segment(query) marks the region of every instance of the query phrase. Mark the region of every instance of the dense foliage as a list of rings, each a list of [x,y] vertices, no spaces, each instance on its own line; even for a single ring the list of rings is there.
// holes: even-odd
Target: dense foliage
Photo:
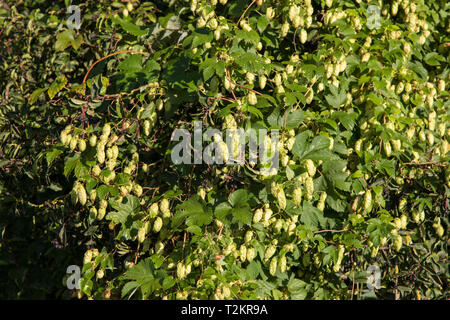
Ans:
[[[0,2],[0,298],[181,299],[448,299],[448,221],[450,186],[449,149],[449,2],[442,0],[410,0],[366,1],[358,0],[152,1],[85,1],[9,0]],[[204,128],[280,129],[280,168],[276,174],[260,174],[261,165],[174,164],[170,155],[177,142],[170,139],[175,129],[183,128],[193,132],[193,121],[201,121]],[[66,288],[70,264],[82,267],[79,291]],[[367,288],[368,267],[379,266],[381,285],[373,290]],[[71,3],[81,8],[81,28],[69,28]]]

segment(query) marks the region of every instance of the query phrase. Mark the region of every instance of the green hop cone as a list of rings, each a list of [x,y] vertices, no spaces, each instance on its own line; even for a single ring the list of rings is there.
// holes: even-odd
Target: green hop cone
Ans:
[[[246,259],[247,253],[247,249],[245,245],[244,244],[240,246],[239,255],[240,255],[240,259],[243,263]]]
[[[266,85],[267,79],[264,75],[263,75],[259,77],[259,85],[260,89],[264,89]]]
[[[184,264],[182,262],[178,262],[177,265],[177,277],[180,279],[184,279],[186,275],[185,268]]]
[[[365,211],[369,211],[372,205],[372,195],[371,190],[366,190],[365,194],[364,195],[364,202],[363,206]]]
[[[139,228],[138,232],[137,237],[139,243],[143,243],[145,239],[146,232],[146,228],[145,226],[141,226],[143,227]]]
[[[158,233],[161,229],[163,225],[163,221],[161,217],[157,217],[154,222],[153,229],[154,232]]]
[[[306,43],[308,34],[307,35],[307,31],[305,29],[301,29],[300,32],[299,36],[300,40],[300,41],[302,44]]]
[[[264,213],[262,209],[259,208],[255,210],[253,217],[253,223],[255,223],[255,224],[261,221],[262,218]]]
[[[164,198],[164,199],[161,200],[159,208],[161,212],[163,217],[167,218],[171,217],[170,206],[169,200]]]
[[[270,263],[269,268],[269,272],[271,276],[275,275],[277,269],[278,261],[277,257],[273,257]]]
[[[253,236],[253,232],[250,230],[248,230],[245,235],[244,239],[245,243],[249,243],[252,240]]]
[[[81,183],[78,183],[76,187],[76,192],[78,197],[78,201],[79,201],[81,205],[85,205],[87,201],[87,196],[86,191],[84,187]]]
[[[276,247],[273,245],[271,245],[266,249],[264,257],[264,261],[268,261],[275,253],[276,251]]]
[[[286,209],[286,197],[283,189],[280,189],[277,195],[277,197],[278,203],[281,209],[284,210]]]
[[[306,195],[307,200],[311,200],[314,192],[314,185],[313,180],[310,176],[305,179]]]
[[[70,141],[69,146],[71,150],[74,150],[76,147],[78,143],[78,138],[75,136],[73,136]]]
[[[296,207],[300,207],[302,198],[302,189],[299,187],[298,187],[293,190],[293,200]]]
[[[86,141],[84,139],[80,139],[78,142],[78,148],[80,152],[84,152],[86,149]]]
[[[281,256],[281,257],[279,261],[279,267],[280,273],[282,273],[286,272],[287,266],[287,260],[285,255]]]
[[[95,147],[97,143],[97,136],[95,135],[91,135],[89,139],[89,143],[91,147]]]
[[[255,248],[251,247],[253,248],[248,248],[247,251],[247,256],[246,258],[248,262],[254,261],[253,260],[256,256],[256,252]]]
[[[400,251],[401,247],[402,249],[403,241],[401,236],[395,236],[394,239],[394,247],[396,251]]]
[[[92,250],[87,250],[84,255],[83,262],[83,264],[87,264],[87,263],[91,262],[92,258]]]
[[[248,95],[248,101],[250,105],[256,105],[257,103],[257,99],[256,95],[252,90]]]
[[[97,218],[98,220],[102,220],[105,217],[106,213],[106,208],[100,207],[98,210]]]

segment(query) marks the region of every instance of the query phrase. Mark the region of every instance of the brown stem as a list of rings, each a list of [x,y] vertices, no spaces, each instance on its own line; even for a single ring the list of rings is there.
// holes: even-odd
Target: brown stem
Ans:
[[[133,50],[122,50],[124,51],[120,51],[112,53],[98,60],[91,65],[88,70],[83,79],[83,82],[84,84],[90,72],[95,65],[100,62],[112,56],[117,55],[123,53],[130,53],[148,55],[148,53],[146,52],[137,52]]]
[[[253,0],[251,4],[248,6],[240,17],[237,23],[237,26],[239,26],[239,23],[245,14],[249,9],[256,1],[257,0]]]
[[[442,167],[446,167],[446,165],[444,164],[432,161],[428,162],[424,162],[420,163],[414,162],[403,163],[403,165],[419,165],[417,166],[424,165],[433,165]]]
[[[313,232],[313,234],[316,234],[326,232],[334,232],[332,233],[343,232],[348,231],[348,229],[343,229],[341,230],[321,230]]]

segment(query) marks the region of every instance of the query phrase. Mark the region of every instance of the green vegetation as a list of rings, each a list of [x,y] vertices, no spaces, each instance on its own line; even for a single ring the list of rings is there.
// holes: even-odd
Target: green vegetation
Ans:
[[[450,184],[449,67],[449,2],[442,0],[363,1],[359,0],[254,0],[89,1],[0,0],[0,297],[11,299],[368,299],[448,299],[448,240]],[[173,164],[170,154],[177,142],[170,139],[175,129],[193,130],[193,121],[202,121],[204,128],[280,129],[280,167],[276,175],[260,174],[261,165]],[[69,265],[81,266],[80,290],[70,290],[66,285]],[[368,267],[379,266],[381,285],[373,290],[367,288]],[[66,12],[71,3],[79,6],[82,27],[75,29],[68,25],[76,11]]]

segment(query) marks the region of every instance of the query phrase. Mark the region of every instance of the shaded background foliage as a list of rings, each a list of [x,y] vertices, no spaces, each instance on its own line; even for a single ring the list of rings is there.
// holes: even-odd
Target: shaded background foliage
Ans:
[[[230,90],[224,89],[225,68],[232,70],[235,81],[244,85],[247,70],[259,75],[283,71],[296,50],[301,57],[303,73],[298,84],[290,81],[286,95],[278,94],[271,80],[258,101],[262,110],[248,109],[247,90],[235,88],[246,113],[254,120],[268,123],[273,127],[283,127],[282,112],[300,104],[306,114],[292,120],[294,129],[304,124],[315,133],[326,132],[335,139],[335,151],[341,146],[340,157],[345,158],[352,173],[369,174],[379,208],[377,219],[385,213],[399,216],[404,210],[409,216],[415,206],[426,211],[426,222],[407,230],[414,243],[397,252],[386,246],[374,258],[365,243],[367,233],[380,231],[375,226],[381,221],[359,223],[353,214],[342,218],[341,206],[346,207],[359,193],[354,188],[365,189],[361,177],[345,178],[353,190],[328,192],[327,208],[323,215],[333,229],[352,229],[346,234],[319,233],[324,237],[298,243],[298,251],[309,250],[326,265],[336,260],[336,248],[330,244],[324,252],[325,243],[344,243],[349,247],[340,276],[328,271],[296,264],[300,255],[289,260],[293,266],[289,278],[276,274],[277,280],[267,280],[267,266],[262,263],[235,266],[236,257],[224,260],[228,270],[222,275],[210,265],[206,275],[218,273],[221,282],[238,281],[240,291],[233,294],[240,298],[361,298],[355,287],[354,278],[359,279],[359,287],[365,284],[364,268],[352,274],[355,264],[379,263],[383,272],[383,287],[374,295],[368,294],[362,298],[417,298],[417,290],[426,298],[448,298],[448,156],[429,156],[430,148],[419,146],[420,156],[440,165],[411,170],[401,165],[411,159],[411,150],[396,154],[394,160],[372,153],[347,155],[347,151],[365,134],[361,126],[371,118],[381,119],[382,99],[392,98],[380,80],[391,76],[376,69],[382,64],[399,71],[402,64],[401,46],[394,41],[387,44],[380,39],[385,29],[374,31],[372,53],[376,58],[360,66],[360,52],[348,58],[348,71],[340,76],[341,90],[327,89],[321,93],[317,92],[312,104],[304,102],[314,73],[325,78],[320,56],[335,46],[352,47],[345,36],[354,34],[353,26],[344,23],[310,33],[307,42],[302,45],[292,29],[288,38],[277,37],[282,23],[263,20],[266,2],[261,10],[254,6],[247,12],[248,21],[262,36],[233,29],[224,34],[231,40],[214,42],[211,29],[195,26],[199,18],[189,10],[189,2],[142,1],[127,19],[122,16],[125,3],[104,1],[86,1],[82,3],[82,28],[78,31],[68,30],[65,25],[69,1],[26,1],[3,1],[0,11],[0,213],[0,296],[6,298],[70,298],[75,294],[66,289],[64,281],[67,265],[81,264],[87,248],[104,248],[109,272],[107,279],[93,280],[93,272],[87,272],[85,295],[102,299],[109,290],[116,299],[134,289],[129,283],[143,281],[136,294],[139,298],[162,298],[168,291],[171,298],[185,298],[174,292],[191,293],[197,286],[196,277],[174,284],[176,277],[149,247],[136,245],[135,228],[121,229],[106,223],[93,223],[86,218],[87,209],[72,203],[73,182],[84,178],[80,171],[91,165],[76,158],[59,143],[60,133],[69,123],[82,129],[89,124],[98,132],[107,120],[120,124],[121,119],[130,119],[130,128],[119,130],[126,140],[120,146],[122,154],[130,156],[138,150],[140,163],[156,164],[159,168],[147,176],[141,173],[136,179],[144,186],[158,189],[157,195],[151,190],[144,192],[146,203],[158,201],[164,196],[188,205],[177,207],[177,214],[201,203],[206,212],[228,200],[233,207],[238,203],[228,196],[239,189],[253,193],[241,205],[252,209],[267,201],[279,208],[265,184],[244,170],[217,171],[206,166],[171,166],[166,161],[173,129],[184,126],[190,128],[190,121],[210,116],[208,124],[220,123],[225,115],[232,112],[241,124],[246,122],[239,104],[215,101],[206,97],[232,97]],[[409,34],[415,55],[407,81],[448,80],[448,7],[443,0],[419,4],[423,14],[433,32],[424,46],[417,45],[417,36]],[[136,108],[150,104],[159,97],[165,101],[163,114],[150,140],[138,136]],[[251,2],[231,2],[226,5],[218,4],[216,11],[234,27]],[[170,259],[176,262],[184,253],[184,220],[168,231],[173,247]],[[212,240],[196,238],[192,230],[187,251],[195,259],[200,248],[209,254],[221,253],[221,242],[209,248]],[[90,71],[85,96],[76,91],[92,63],[118,50],[147,51],[147,55],[120,54],[100,62]],[[234,222],[227,224],[223,232],[226,239],[243,239],[246,229]],[[367,1],[353,8],[354,2],[335,1],[334,8],[349,7],[364,18]],[[448,93],[442,93],[438,102],[442,121],[448,122]],[[366,138],[393,137],[392,133],[376,123]],[[211,280],[206,289],[188,297],[211,298],[219,284]],[[312,1],[316,21],[324,21],[324,1]],[[266,55],[273,63],[266,65],[255,49],[260,40],[269,48]],[[207,202],[193,196],[201,185],[215,187],[208,193]],[[436,237],[433,224],[439,216],[446,230],[443,239]],[[304,168],[294,167],[276,181],[290,184],[288,175],[305,172]],[[415,102],[417,118],[426,118],[431,111]],[[149,93],[139,87],[156,82],[163,90]],[[388,25],[408,30],[400,14]],[[345,91],[352,92],[354,103],[347,108],[341,108],[346,99]],[[313,228],[303,219],[302,232],[318,232],[317,223]],[[141,274],[161,279],[150,284],[139,278]],[[366,30],[356,37],[361,46],[370,32]],[[85,99],[91,110],[83,110],[76,102]],[[272,7],[288,8],[288,1],[279,1]],[[369,82],[367,91],[350,91]],[[117,231],[132,233],[123,241]],[[407,198],[408,205],[398,210],[402,198]],[[327,109],[348,112],[331,115]],[[280,9],[279,16],[286,16],[288,10]],[[409,121],[402,119],[401,132]],[[266,247],[270,241],[259,235]],[[322,178],[315,186],[327,185]],[[139,262],[129,269],[130,261]],[[292,35],[297,42],[293,48]],[[57,92],[50,98],[52,88]]]

